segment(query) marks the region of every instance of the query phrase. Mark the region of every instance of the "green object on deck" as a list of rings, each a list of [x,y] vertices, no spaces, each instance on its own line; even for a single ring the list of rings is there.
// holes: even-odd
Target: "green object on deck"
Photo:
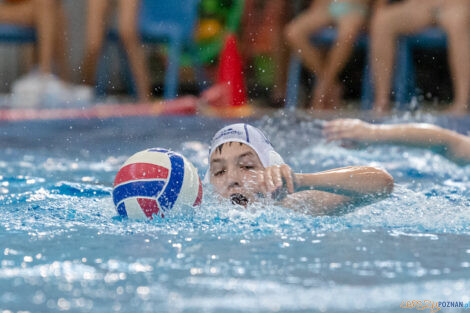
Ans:
[[[201,11],[205,13],[205,14],[214,15],[217,13],[218,7],[219,5],[218,0],[203,0],[201,3]]]
[[[200,60],[204,64],[209,64],[216,61],[224,43],[225,37],[228,33],[237,33],[240,25],[244,7],[244,0],[204,0],[201,4],[200,18],[208,17],[217,18],[223,26],[222,32],[218,35],[208,40],[197,42],[197,48]]]
[[[272,57],[268,55],[259,55],[254,58],[254,63],[253,61],[254,67],[255,79],[261,87],[271,87],[274,83],[274,76],[275,72],[274,63]]]

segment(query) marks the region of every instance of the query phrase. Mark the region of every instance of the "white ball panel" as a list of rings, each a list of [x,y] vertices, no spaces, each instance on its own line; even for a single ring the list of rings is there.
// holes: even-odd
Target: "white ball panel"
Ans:
[[[147,163],[156,165],[161,166],[167,168],[171,168],[171,162],[167,154],[160,152],[156,152],[142,151],[137,153],[132,156],[126,161],[122,167],[134,163]]]
[[[145,214],[137,201],[137,198],[128,198],[124,200],[125,207],[127,214],[128,218],[135,219],[145,219],[147,218]]]
[[[189,205],[189,206],[193,205],[196,200],[198,194],[199,188],[199,177],[196,169],[191,163],[184,159],[185,173],[181,190],[178,198],[175,205]]]

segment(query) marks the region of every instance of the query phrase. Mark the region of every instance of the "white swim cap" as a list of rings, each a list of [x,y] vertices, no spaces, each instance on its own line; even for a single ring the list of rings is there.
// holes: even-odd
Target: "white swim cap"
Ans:
[[[217,132],[212,139],[209,152],[209,161],[212,154],[216,149],[216,148],[225,143],[230,142],[239,142],[247,145],[253,149],[257,154],[261,162],[265,168],[276,165],[281,165],[285,163],[281,156],[276,152],[270,142],[261,130],[248,124],[243,123],[239,123],[226,126]],[[210,163],[209,168],[206,173],[204,180],[205,182],[209,182],[209,175]]]

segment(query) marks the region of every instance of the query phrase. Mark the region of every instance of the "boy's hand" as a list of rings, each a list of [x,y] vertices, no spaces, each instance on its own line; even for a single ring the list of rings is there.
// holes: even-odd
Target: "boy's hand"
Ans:
[[[376,126],[362,121],[357,119],[338,119],[325,123],[323,130],[323,133],[326,137],[328,141],[340,140],[343,139],[366,140],[373,140],[374,135],[373,134]]]
[[[268,167],[258,173],[258,182],[265,193],[271,193],[277,190],[283,186],[283,182],[285,182],[287,189],[289,193],[294,193],[294,177],[292,169],[288,165],[284,164],[283,165],[279,165]]]

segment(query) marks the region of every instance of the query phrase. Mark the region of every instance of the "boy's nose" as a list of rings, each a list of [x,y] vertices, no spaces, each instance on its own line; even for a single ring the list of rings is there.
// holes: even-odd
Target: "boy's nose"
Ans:
[[[229,188],[232,187],[240,187],[241,185],[240,176],[237,170],[229,170],[227,174],[228,178],[228,182]]]

